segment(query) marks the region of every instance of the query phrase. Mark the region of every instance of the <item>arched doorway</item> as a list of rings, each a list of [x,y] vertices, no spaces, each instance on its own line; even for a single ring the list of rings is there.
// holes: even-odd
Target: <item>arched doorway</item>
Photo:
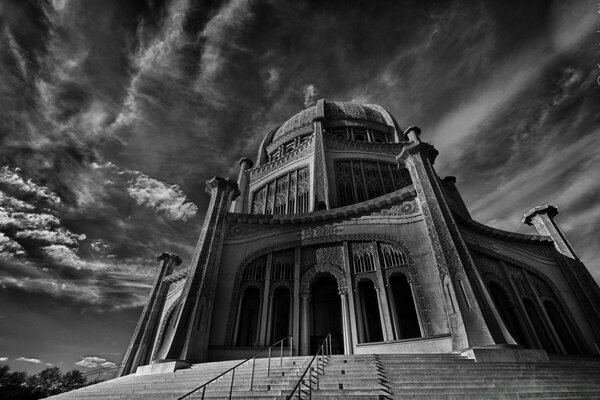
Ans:
[[[290,319],[291,315],[290,302],[290,296],[289,289],[284,286],[276,288],[273,294],[273,301],[271,315],[271,338],[270,343],[273,343],[290,335]]]
[[[545,301],[544,304],[547,314],[565,349],[568,354],[580,354],[579,349],[568,327],[563,318],[562,314],[553,302],[549,301]]]
[[[530,299],[524,299],[523,302],[527,313],[533,325],[542,346],[542,348],[551,353],[558,353],[549,335],[538,311],[538,310]]]
[[[496,282],[490,282],[488,286],[492,299],[500,314],[502,319],[510,333],[518,344],[527,348],[532,348],[531,344],[528,339],[517,315],[504,289]]]
[[[396,315],[395,319],[396,323],[397,339],[415,338],[422,337],[411,287],[405,275],[400,273],[393,275],[390,279],[390,287]]]
[[[360,317],[361,325],[359,331],[359,339],[361,343],[378,342],[383,340],[383,334],[379,308],[378,295],[373,283],[370,279],[365,279],[358,283],[357,287],[358,291],[358,310],[360,313]]]
[[[260,310],[260,292],[258,288],[254,286],[250,286],[245,289],[240,305],[238,329],[236,345],[243,347],[251,347],[256,346],[258,339],[258,326]]]
[[[331,333],[332,341],[332,352],[335,354],[343,354],[343,335],[340,297],[338,291],[338,283],[331,275],[325,274],[315,279],[311,287],[310,306],[311,325],[310,328],[310,354],[314,354],[320,344],[325,338],[328,333]]]

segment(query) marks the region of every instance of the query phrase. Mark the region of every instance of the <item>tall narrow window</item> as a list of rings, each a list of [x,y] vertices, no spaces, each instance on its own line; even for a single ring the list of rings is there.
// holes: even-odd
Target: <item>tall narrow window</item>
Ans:
[[[568,354],[580,354],[579,349],[574,339],[568,326],[565,322],[564,318],[562,314],[553,302],[549,301],[545,301],[544,304],[547,314],[565,349]]]
[[[396,164],[363,160],[336,160],[335,165],[335,172],[337,192],[337,202],[339,207],[348,205],[378,197],[391,192],[402,188],[411,184],[410,176],[408,172],[405,168],[399,169]]]
[[[278,287],[273,294],[273,301],[271,317],[271,338],[270,342],[273,343],[288,336],[290,332],[289,330],[291,309],[290,311],[290,295],[289,290],[285,287]]]
[[[369,342],[377,342],[383,340],[383,335],[379,309],[377,292],[372,281],[370,280],[363,280],[358,285],[359,312],[361,313],[361,317],[362,325],[360,341],[364,343]]]
[[[258,325],[260,306],[260,293],[258,288],[252,286],[245,289],[240,305],[237,341],[237,346],[246,347],[253,347],[257,344],[258,334]]]
[[[390,283],[396,316],[397,332],[398,339],[416,338],[421,337],[421,333],[411,287],[409,282],[404,274],[396,274],[390,278]]]
[[[253,214],[261,214],[274,215],[304,213],[308,212],[309,198],[309,169],[306,167],[292,171],[279,177],[274,180],[269,182],[254,192],[252,200],[252,206],[251,210]]]

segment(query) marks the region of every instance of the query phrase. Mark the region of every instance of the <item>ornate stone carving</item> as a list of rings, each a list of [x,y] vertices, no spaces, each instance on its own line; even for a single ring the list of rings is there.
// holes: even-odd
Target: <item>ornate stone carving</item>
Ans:
[[[300,293],[304,295],[310,295],[310,287],[316,276],[323,273],[332,275],[336,279],[338,286],[338,291],[343,292],[347,291],[347,285],[345,275],[341,267],[336,265],[328,264],[317,264],[305,271],[301,277],[300,289]]]
[[[394,205],[389,208],[380,210],[373,213],[370,215],[393,216],[398,216],[409,215],[417,213],[419,210],[418,204],[417,204],[416,200],[409,200],[411,201],[406,201],[401,204]]]
[[[317,238],[321,237],[334,235],[338,233],[339,228],[334,226],[319,226],[315,227],[309,227],[301,230],[301,239],[304,240]]]
[[[279,159],[266,164],[260,165],[246,171],[252,183],[253,182],[263,177],[280,168],[290,164],[292,162],[307,156],[311,154],[311,146],[314,140],[314,137],[311,138],[288,154]]]

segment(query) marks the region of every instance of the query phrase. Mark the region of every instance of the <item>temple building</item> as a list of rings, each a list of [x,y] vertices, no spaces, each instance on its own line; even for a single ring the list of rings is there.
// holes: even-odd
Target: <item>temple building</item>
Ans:
[[[533,208],[524,215],[523,223],[533,226],[538,234],[519,234],[496,229],[472,220],[452,177],[439,177],[433,166],[439,151],[422,140],[419,127],[401,129],[393,117],[380,106],[321,100],[265,134],[255,159],[242,158],[237,182],[215,176],[205,184],[210,200],[193,259],[182,266],[178,256],[163,252],[155,281],[124,358],[121,376],[159,364],[173,370],[186,363],[241,359],[289,335],[293,355],[311,355],[320,341],[331,332],[333,354],[448,353],[486,352],[517,360],[544,359],[551,355],[600,355],[600,290],[556,223],[557,207],[546,205]]]

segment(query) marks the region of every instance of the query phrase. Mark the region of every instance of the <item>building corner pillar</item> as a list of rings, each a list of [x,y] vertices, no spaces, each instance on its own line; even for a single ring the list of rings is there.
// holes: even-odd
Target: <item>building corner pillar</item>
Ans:
[[[175,325],[175,332],[167,353],[166,359],[182,360],[190,362],[199,362],[206,360],[209,336],[200,332],[210,332],[214,302],[214,298],[219,268],[223,237],[225,232],[226,216],[231,203],[240,194],[236,183],[222,177],[214,177],[206,182],[206,192],[211,196],[208,208],[190,266],[191,270],[187,277],[181,296],[183,306]],[[205,299],[206,304],[204,324],[198,329],[194,329],[197,309],[201,298]]]
[[[248,176],[247,171],[253,167],[253,162],[248,158],[244,157],[239,160],[240,170],[237,181],[238,191],[239,189],[239,195],[236,199],[232,201],[231,208],[231,212],[238,213],[247,213],[248,209],[249,200]]]
[[[180,257],[172,253],[163,252],[157,259],[160,263],[160,267],[150,291],[149,295],[133,334],[122,363],[117,372],[117,376],[123,376],[134,372],[137,367],[144,364],[147,357],[151,355],[154,329],[162,306],[165,289],[164,278],[172,273],[175,266],[180,265],[182,261]]]

